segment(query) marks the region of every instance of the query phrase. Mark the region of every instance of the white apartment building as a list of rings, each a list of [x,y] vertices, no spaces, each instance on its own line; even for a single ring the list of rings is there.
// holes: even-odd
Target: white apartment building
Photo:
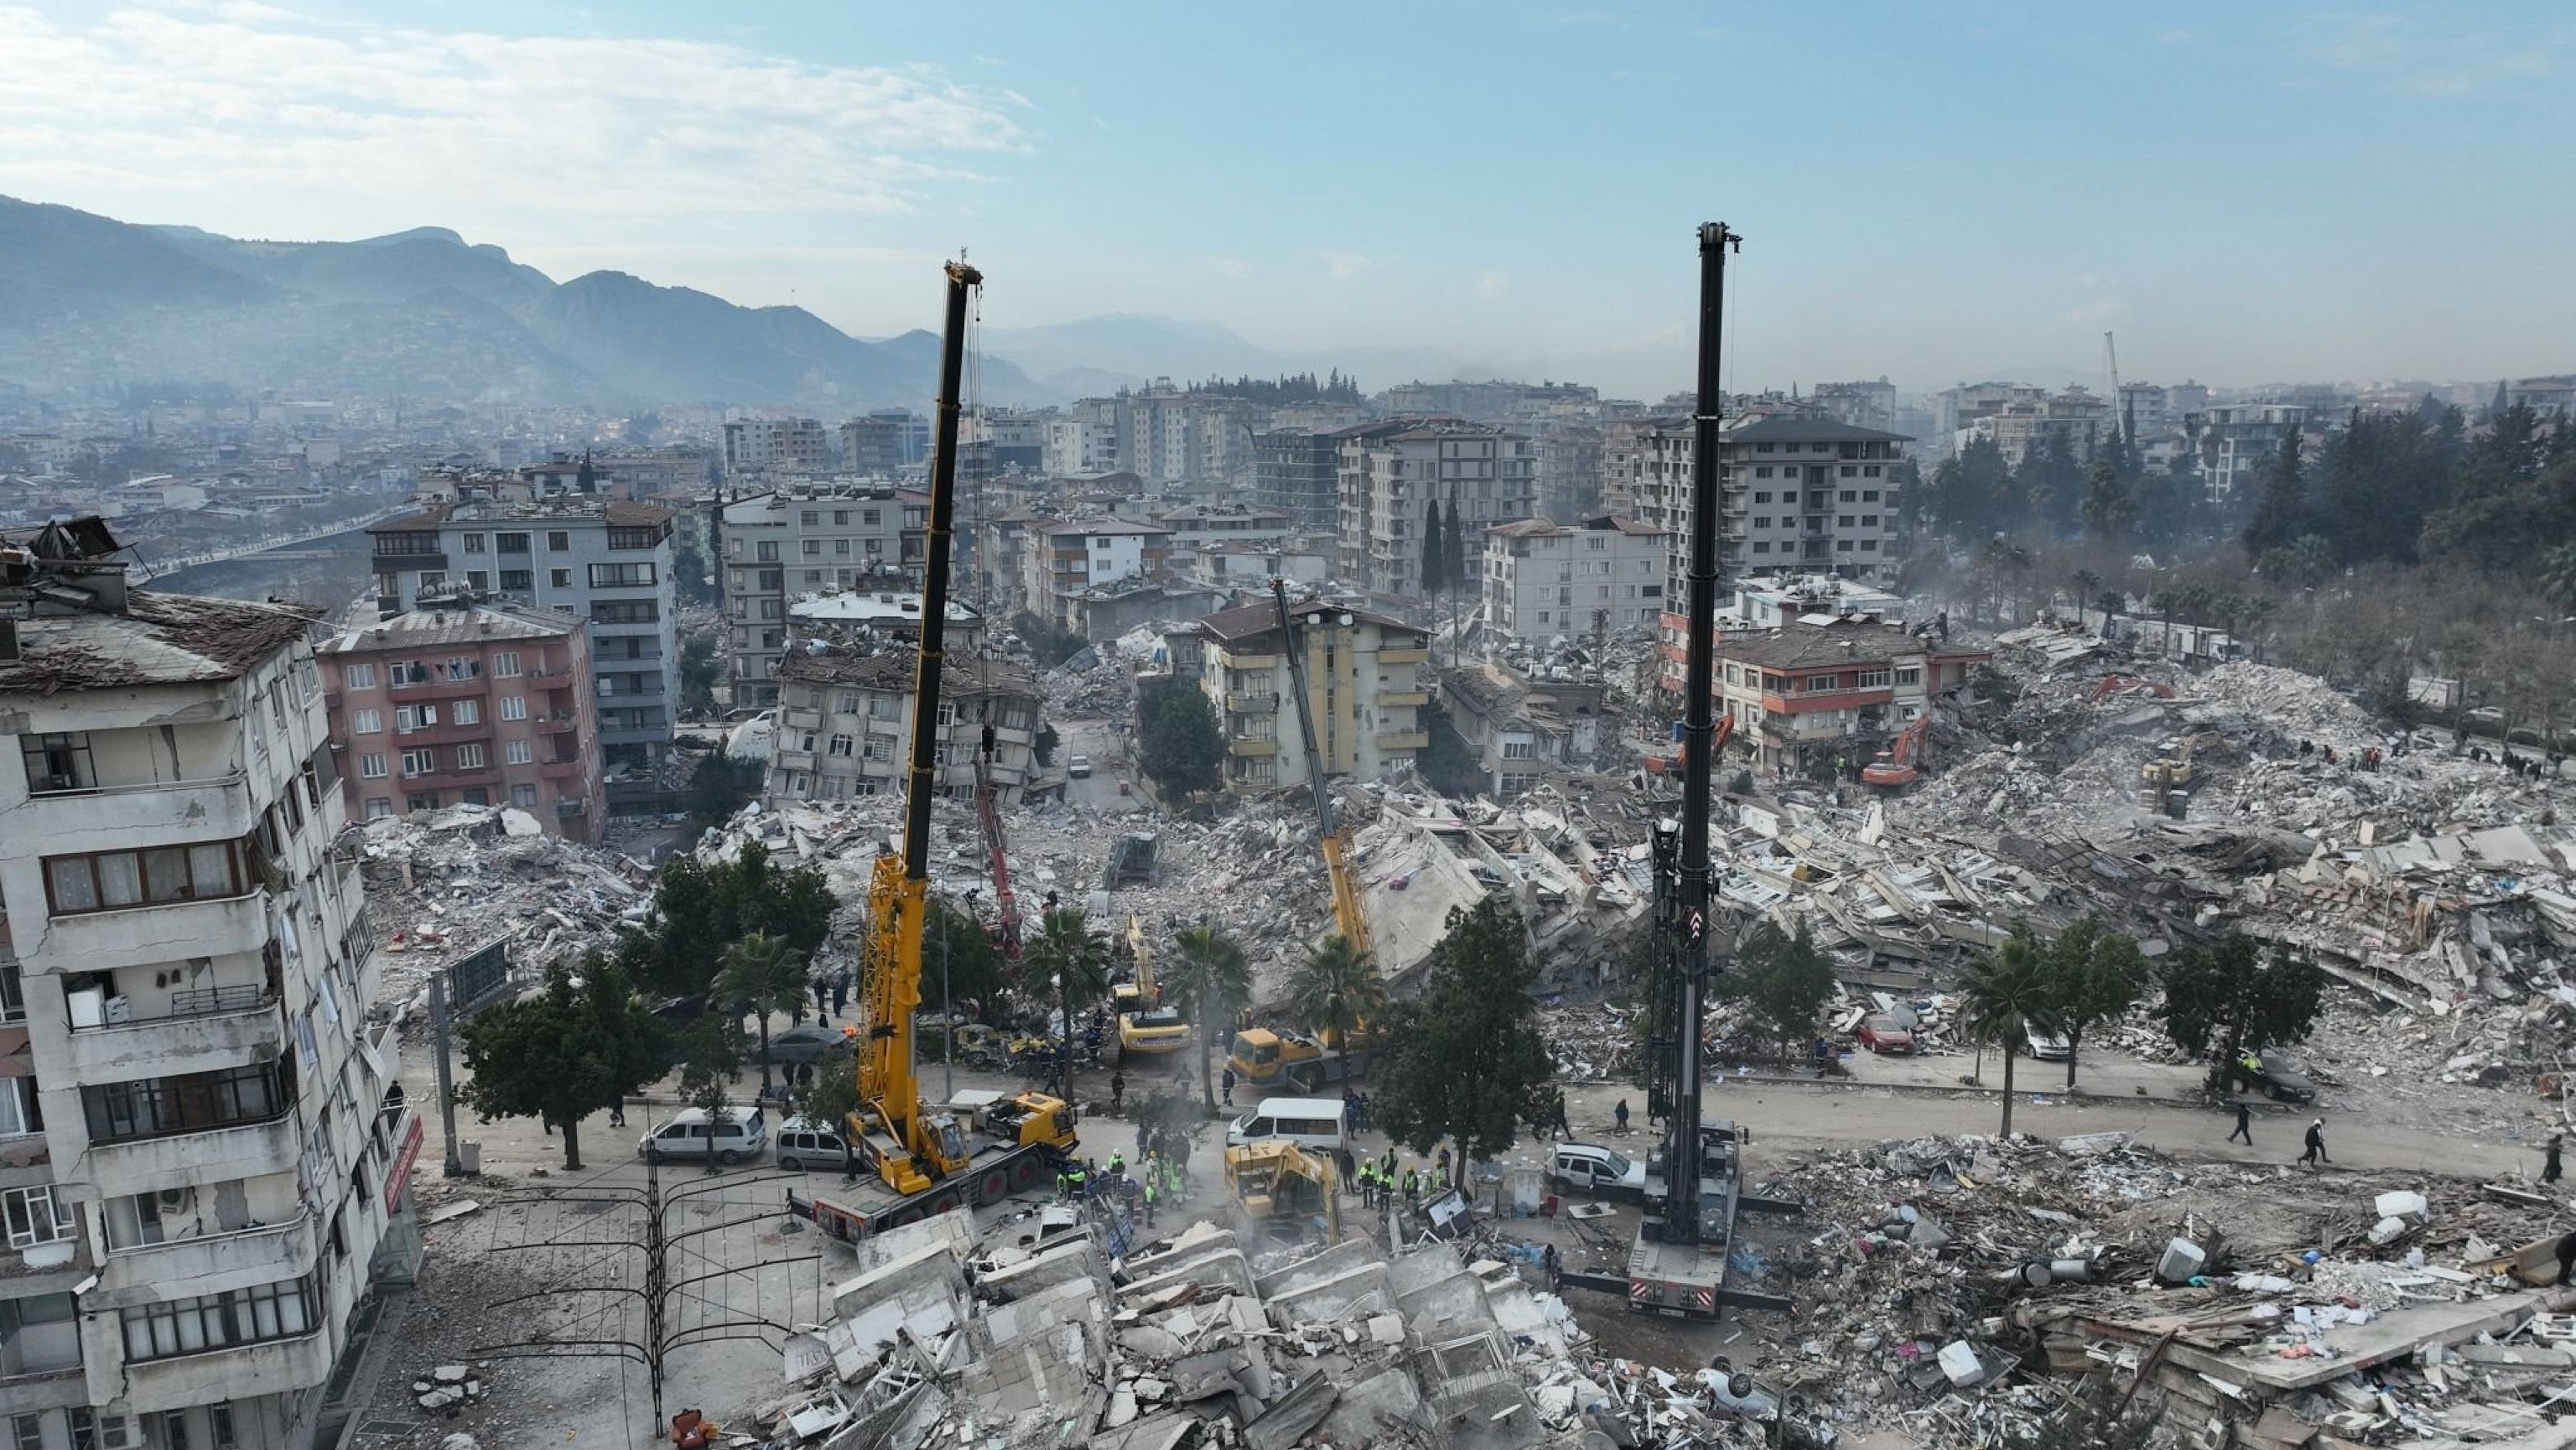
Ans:
[[[409,1278],[419,1252],[409,1188],[423,1127],[401,1096],[394,1025],[369,1011],[377,979],[356,864],[331,849],[346,819],[307,614],[295,609],[128,589],[107,533],[85,518],[0,551],[0,710],[22,768],[0,772],[0,1210],[9,1238],[0,1265],[0,1427],[11,1450],[301,1450],[336,1443],[349,1407],[327,1402],[336,1366],[365,1347],[355,1311],[381,1281]]]
[[[889,589],[918,589],[927,535],[928,495],[880,481],[843,480],[805,485],[734,500],[719,509],[717,550],[733,704],[738,707],[776,703],[775,674],[793,601],[832,588],[873,592]]]
[[[1484,620],[1488,628],[1528,641],[1655,625],[1663,612],[1667,538],[1652,526],[1602,515],[1571,526],[1536,518],[1498,525],[1488,531],[1482,560]]]
[[[2240,490],[2255,489],[2263,461],[2277,453],[2286,434],[2304,429],[2312,410],[2296,404],[2262,403],[2210,407],[2185,415],[2183,426],[2210,502],[2222,503]]]
[[[1337,481],[1337,544],[1341,574],[1371,590],[1390,595],[1418,595],[1423,528],[1430,505],[1437,503],[1444,523],[1454,508],[1464,516],[1462,531],[1470,558],[1482,552],[1481,536],[1490,526],[1531,517],[1536,511],[1535,446],[1523,435],[1452,420],[1416,420],[1357,430],[1343,436],[1339,446]]]
[[[902,793],[908,776],[919,654],[910,648],[863,654],[851,649],[796,650],[782,662],[777,677],[779,714],[766,785],[769,800],[836,800]],[[960,650],[952,638],[942,679],[934,783],[944,794],[971,800],[977,784],[976,759],[989,725],[993,750],[984,766],[1001,804],[1015,804],[1039,774],[1033,753],[1043,699],[1034,677],[1016,665]]]
[[[818,474],[831,470],[831,445],[824,426],[814,418],[730,419],[723,424],[723,465],[728,478],[765,473]]]
[[[1097,421],[1079,416],[1049,418],[1046,423],[1043,463],[1044,471],[1052,477],[1086,477],[1115,471],[1117,464],[1118,427],[1114,421]]]

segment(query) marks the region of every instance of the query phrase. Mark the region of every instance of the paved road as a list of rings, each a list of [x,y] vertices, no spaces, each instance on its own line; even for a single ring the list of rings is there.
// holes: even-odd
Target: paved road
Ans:
[[[1138,806],[1143,802],[1119,794],[1120,781],[1129,778],[1129,755],[1121,736],[1112,729],[1113,721],[1085,719],[1055,721],[1060,739],[1058,758],[1069,761],[1075,755],[1088,756],[1093,773],[1087,778],[1069,780],[1067,787],[1068,801],[1110,811]]]

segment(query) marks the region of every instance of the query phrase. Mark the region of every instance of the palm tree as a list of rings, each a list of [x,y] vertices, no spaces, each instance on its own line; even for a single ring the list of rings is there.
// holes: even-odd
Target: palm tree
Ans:
[[[738,1016],[747,1012],[757,1019],[763,1089],[771,1085],[769,1054],[769,1014],[794,1012],[804,1001],[808,988],[803,955],[793,950],[785,941],[756,930],[724,948],[713,989],[718,1000],[735,1004]]]
[[[1202,925],[1181,930],[1176,936],[1176,956],[1165,977],[1165,985],[1183,1004],[1193,1028],[1203,1096],[1210,1111],[1214,1110],[1215,1098],[1209,1070],[1212,1039],[1250,994],[1250,975],[1246,955],[1241,945],[1220,930]]]
[[[1324,1035],[1327,1045],[1346,1046],[1351,1031],[1361,1022],[1384,1011],[1387,1000],[1386,988],[1371,958],[1340,932],[1327,934],[1290,977],[1287,989],[1292,1011],[1305,1026]]]
[[[2089,569],[2079,569],[2070,574],[2069,581],[2073,588],[2078,627],[2082,629],[2084,622],[2084,611],[2101,582],[2100,576]]]
[[[1960,989],[1966,1025],[1974,1039],[1999,1046],[2004,1058],[2001,1136],[2011,1136],[2015,1062],[2032,1028],[2050,1031],[2052,990],[2043,947],[2026,927],[2016,930],[1997,951],[1984,957],[1971,968]]]
[[[1065,907],[1044,911],[1035,935],[1027,939],[1022,952],[1026,978],[1037,981],[1055,980],[1064,1033],[1059,1072],[1059,1095],[1069,1098],[1076,1008],[1097,1002],[1107,995],[1110,949],[1104,936],[1089,929],[1081,909]]]
[[[2116,617],[2126,607],[2127,601],[2123,591],[2116,589],[2105,589],[2098,595],[2097,606],[2105,614],[2101,633],[2105,639],[2112,637]]]

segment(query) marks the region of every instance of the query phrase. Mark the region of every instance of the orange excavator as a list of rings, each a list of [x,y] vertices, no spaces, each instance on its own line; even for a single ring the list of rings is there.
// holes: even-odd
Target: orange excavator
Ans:
[[[1912,784],[1920,777],[1915,760],[1928,733],[1931,717],[1928,712],[1909,724],[1897,736],[1890,751],[1880,753],[1877,759],[1863,769],[1861,779],[1868,785],[1893,789]]]
[[[2089,697],[2090,701],[2097,702],[2113,694],[2132,691],[2147,691],[2167,700],[2175,697],[2175,689],[2140,676],[2115,673],[2105,673],[2102,680]]]

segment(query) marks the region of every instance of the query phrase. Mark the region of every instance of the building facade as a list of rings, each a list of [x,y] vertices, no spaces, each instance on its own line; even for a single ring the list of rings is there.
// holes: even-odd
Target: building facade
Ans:
[[[419,605],[422,593],[453,583],[518,602],[571,612],[586,622],[601,755],[613,785],[620,776],[647,778],[667,760],[679,696],[678,656],[674,617],[673,510],[656,505],[572,497],[513,507],[470,502],[437,506],[369,528],[380,617],[388,618]]]
[[[730,419],[723,424],[723,466],[728,477],[737,478],[771,473],[807,475],[827,473],[831,468],[830,444],[822,424],[813,418]]]
[[[2310,410],[2292,404],[2247,404],[2210,407],[2183,416],[2183,428],[2209,501],[2224,502],[2240,490],[2255,488],[2259,469],[2265,459],[2278,451],[2284,436],[2305,427]]]
[[[1429,742],[1421,710],[1430,703],[1429,632],[1381,615],[1314,598],[1292,605],[1307,683],[1307,708],[1325,774],[1368,780],[1413,761]],[[1216,612],[1192,629],[1194,650],[1174,650],[1175,670],[1184,659],[1194,660],[1198,683],[1218,712],[1228,748],[1222,772],[1228,790],[1253,791],[1307,783],[1311,776],[1299,735],[1286,648],[1274,604],[1264,603]]]
[[[786,621],[791,602],[831,587],[846,590],[919,589],[927,531],[928,495],[876,480],[804,485],[726,502],[718,510],[719,575],[733,703],[738,707],[775,704],[774,672],[786,638]]]
[[[1910,723],[1923,716],[1939,698],[1965,687],[1972,668],[1991,661],[1991,652],[1932,641],[1894,627],[1860,622],[1837,622],[1830,625],[1791,623],[1769,630],[1728,631],[1719,638],[1715,651],[1721,713],[1734,719],[1733,748],[1749,752],[1761,770],[1799,774],[1833,773],[1835,778],[1851,778]]]
[[[318,649],[349,818],[363,820],[460,804],[515,807],[532,815],[551,834],[592,843],[606,820],[599,741],[588,636],[581,620],[563,611],[435,596],[409,613],[340,635]]]
[[[358,872],[331,844],[346,820],[308,614],[280,607],[126,590],[122,568],[49,528],[30,551],[0,552],[0,709],[24,768],[0,773],[0,1203],[12,1249],[0,1279],[0,1421],[14,1450],[102,1450],[106,1447],[306,1447],[335,1443],[350,1408],[329,1399],[336,1367],[365,1346],[358,1306],[380,1281],[409,1278],[419,1252],[409,1188],[422,1125],[401,1097],[394,1023],[370,1010],[378,977]]]
[[[1077,597],[1120,581],[1157,579],[1165,572],[1171,553],[1171,532],[1159,526],[1109,517],[1032,523],[1027,532],[1022,590],[1026,608],[1065,630],[1083,628]]]
[[[903,792],[908,775],[919,656],[914,650],[892,649],[873,654],[832,649],[794,652],[782,663],[777,679],[779,714],[766,788],[770,800],[836,800]],[[1001,804],[1015,804],[1039,775],[1033,746],[1040,728],[1041,692],[1027,671],[999,659],[950,654],[941,681],[935,784],[944,794],[970,799],[977,786],[977,759],[990,726],[992,751],[982,764]]]
[[[1419,595],[1423,525],[1435,502],[1445,523],[1454,510],[1464,517],[1461,529],[1471,556],[1480,553],[1482,532],[1494,525],[1531,517],[1535,511],[1535,447],[1525,435],[1442,419],[1355,430],[1342,436],[1337,465],[1337,548],[1342,576],[1378,593],[1401,596]]]
[[[1594,632],[1656,626],[1663,612],[1668,539],[1651,526],[1600,515],[1573,526],[1535,518],[1499,525],[1487,532],[1482,565],[1483,616],[1486,627],[1525,641],[1541,642],[1555,635],[1585,636]]]
[[[1278,429],[1260,433],[1254,440],[1255,501],[1258,506],[1288,517],[1308,530],[1330,531],[1336,528],[1340,430]]]

